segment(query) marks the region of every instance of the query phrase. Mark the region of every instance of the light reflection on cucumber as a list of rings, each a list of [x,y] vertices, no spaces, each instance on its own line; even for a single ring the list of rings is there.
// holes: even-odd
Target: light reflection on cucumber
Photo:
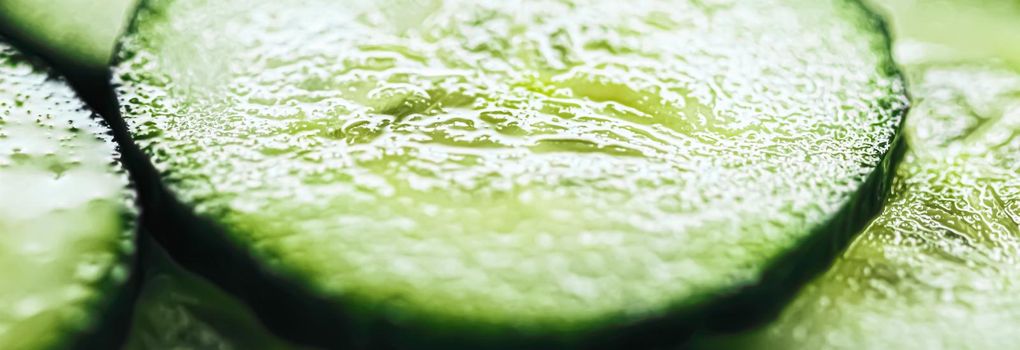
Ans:
[[[996,1],[896,1],[883,4],[896,30],[896,57],[908,75],[914,105],[904,129],[911,149],[899,169],[893,195],[883,212],[826,274],[807,286],[776,323],[743,335],[706,338],[699,346],[708,349],[995,349],[1014,348],[1020,341],[1020,335],[1014,331],[1020,324],[1020,249],[1020,44],[1020,2]]]

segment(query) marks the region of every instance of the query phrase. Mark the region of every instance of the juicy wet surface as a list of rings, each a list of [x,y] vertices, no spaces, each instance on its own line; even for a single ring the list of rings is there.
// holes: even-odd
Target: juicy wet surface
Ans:
[[[1020,287],[1015,281],[1020,275],[1020,136],[1020,73],[999,66],[979,64],[938,64],[910,67],[919,82],[912,85],[921,102],[912,111],[908,133],[919,149],[910,153],[898,173],[894,196],[883,213],[825,276],[810,285],[786,311],[782,319],[751,343],[753,349],[766,344],[786,348],[825,349],[892,348],[917,349],[947,348],[960,349],[1008,348],[1018,341],[1010,326],[1020,323],[1020,305],[1016,297]]]
[[[0,295],[0,348],[45,348],[83,328],[100,315],[90,308],[102,296],[96,291],[112,279],[123,279],[125,272],[120,260],[128,244],[124,214],[127,208],[126,177],[115,169],[115,145],[77,99],[69,87],[15,53],[6,44],[0,43],[0,200],[0,264],[3,270]]]
[[[766,263],[786,251],[846,204],[889,147],[905,103],[900,82],[888,72],[884,40],[857,6],[841,2],[617,1],[374,1],[180,1],[156,1],[139,18],[139,28],[125,41],[123,61],[117,68],[125,114],[135,136],[176,195],[205,215],[218,219],[234,238],[272,264],[309,282],[315,288],[394,315],[532,327],[570,328],[604,318],[638,317],[670,307],[688,306],[723,290],[754,281]]]
[[[899,170],[892,195],[884,211],[825,275],[809,285],[774,324],[724,347],[710,346],[705,348],[860,349],[1001,349],[1015,347],[1020,337],[1014,330],[1020,323],[1020,202],[1020,76],[1019,55],[1010,55],[1000,39],[1020,36],[1020,7],[1008,3],[967,1],[929,2],[895,1],[889,3],[900,40],[896,43],[897,60],[907,73],[915,102],[903,131],[911,148]],[[927,31],[931,23],[972,23],[976,25]]]

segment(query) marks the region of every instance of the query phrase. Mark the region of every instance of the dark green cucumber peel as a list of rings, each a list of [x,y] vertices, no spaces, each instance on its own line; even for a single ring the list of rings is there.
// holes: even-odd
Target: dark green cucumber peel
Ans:
[[[207,214],[195,214],[190,206],[183,205],[175,198],[179,193],[164,187],[157,179],[161,176],[154,166],[136,165],[150,186],[151,196],[141,195],[151,213],[160,213],[158,217],[149,217],[147,226],[157,229],[157,238],[181,261],[220,283],[227,289],[243,297],[256,308],[266,322],[277,324],[274,328],[292,337],[327,346],[348,345],[368,345],[423,346],[453,342],[463,346],[482,345],[500,347],[578,344],[576,338],[530,332],[519,334],[500,329],[491,334],[463,334],[477,324],[470,322],[448,322],[440,329],[428,326],[399,324],[385,318],[366,321],[360,312],[346,310],[338,303],[304,281],[286,268],[265,268],[265,256],[249,251],[228,228],[206,218]],[[649,346],[681,341],[685,334],[699,328],[719,328],[724,325],[752,323],[747,317],[764,315],[777,307],[769,303],[791,293],[821,262],[826,263],[876,210],[887,189],[889,170],[900,154],[899,140],[895,138],[890,139],[871,172],[855,186],[855,193],[848,196],[834,212],[809,230],[812,234],[796,240],[788,252],[769,258],[761,275],[725,288],[720,292],[669,310],[668,316],[644,315],[638,319],[596,327],[592,331],[608,338],[587,338],[588,346],[640,345]],[[893,98],[881,106],[888,117],[898,120],[906,107]],[[896,77],[895,71],[885,51],[879,59],[880,70],[889,77]],[[129,123],[115,126],[119,133],[126,135],[136,104],[125,103]],[[871,49],[886,50],[887,41],[872,37]],[[870,16],[867,30],[881,31],[877,21]],[[857,12],[857,3],[845,3]],[[124,63],[133,58],[124,55]],[[128,152],[140,150],[129,147]],[[485,344],[498,339],[499,343]],[[143,140],[148,147],[152,142]]]
[[[0,39],[0,192],[5,201],[0,206],[0,231],[5,241],[0,257],[8,271],[4,274],[2,299],[7,307],[0,316],[3,324],[0,347],[7,349],[110,349],[118,347],[125,333],[136,289],[134,238],[136,213],[126,177],[117,167],[117,153],[103,126],[88,112],[69,87],[36,60],[18,53]]]

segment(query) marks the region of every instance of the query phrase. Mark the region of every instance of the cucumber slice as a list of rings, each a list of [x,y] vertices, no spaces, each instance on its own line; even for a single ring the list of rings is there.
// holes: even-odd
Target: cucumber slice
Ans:
[[[79,68],[104,68],[108,66],[114,50],[114,45],[128,21],[132,12],[136,7],[138,0],[3,0],[0,4],[0,29],[7,35],[32,47],[33,51],[62,64],[71,64]]]
[[[939,52],[926,52],[930,56],[942,56],[946,55],[969,60],[999,60],[1015,69],[1020,68],[1020,45],[1016,45],[1017,36],[1020,31],[1020,2],[1014,1],[986,0],[952,0],[946,1],[888,0],[875,2],[874,6],[889,16],[895,25],[896,37],[921,41],[942,46]]]
[[[915,95],[921,102],[913,109],[907,134],[917,150],[909,153],[900,169],[893,196],[882,215],[856,240],[847,253],[823,277],[809,285],[784,312],[778,323],[727,346],[732,348],[833,349],[982,349],[1009,348],[1020,342],[1020,336],[1014,331],[1019,324],[1020,288],[1015,282],[1020,275],[1017,259],[1020,249],[1020,72],[995,65],[950,63],[907,68],[916,72]],[[720,348],[717,343],[705,348]]]
[[[345,326],[326,325],[337,338],[356,343],[378,341],[422,346],[420,337],[455,339],[456,344],[517,345],[492,338],[571,344],[594,333],[624,342],[653,341],[642,332],[662,323],[685,329],[754,319],[752,315],[775,307],[875,213],[883,197],[898,125],[906,105],[901,81],[892,65],[882,27],[857,2],[800,0],[748,2],[646,1],[630,4],[607,0],[576,3],[565,1],[251,1],[155,0],[139,14],[116,69],[124,116],[137,143],[153,162],[170,193],[202,218],[217,223],[213,233],[164,229],[160,241],[239,295],[266,292],[235,272],[251,268],[223,257],[226,251],[240,250],[287,284],[280,298],[257,297],[255,308],[291,303],[295,294],[329,305],[317,312],[343,312]],[[296,321],[310,318],[292,310],[271,315]],[[195,246],[208,255],[203,263],[194,253]],[[228,238],[210,245],[219,233]]]
[[[261,325],[250,310],[239,300],[225,293],[200,277],[182,269],[169,259],[155,243],[146,239],[146,275],[144,285],[136,303],[132,325],[124,350],[177,349],[238,349],[297,350],[303,348],[274,336]]]
[[[899,3],[892,13],[900,39],[896,44],[897,58],[904,64],[916,103],[903,130],[911,148],[898,172],[891,198],[880,216],[823,277],[811,283],[783,313],[777,322],[759,331],[734,339],[710,339],[703,344],[705,349],[1007,349],[1020,344],[1020,334],[1014,331],[1020,326],[1020,286],[1016,282],[1020,274],[1020,66],[1010,64],[1018,58],[999,51],[974,51],[978,47],[992,48],[995,44],[958,41],[956,32],[935,36],[914,27],[924,22],[984,23],[984,26],[959,28],[974,40],[1020,37],[1020,7],[1003,8],[1004,3],[960,1],[934,3],[922,13]],[[983,13],[974,19],[968,13]],[[1008,39],[998,45],[1013,45]],[[1011,15],[1014,22],[1002,20]]]
[[[0,349],[39,349],[68,348],[101,349],[115,346],[123,324],[119,321],[131,299],[126,287],[132,251],[131,236],[134,214],[131,208],[125,173],[116,168],[115,146],[103,127],[93,119],[67,85],[0,42],[0,235],[0,266],[4,266],[0,290]]]

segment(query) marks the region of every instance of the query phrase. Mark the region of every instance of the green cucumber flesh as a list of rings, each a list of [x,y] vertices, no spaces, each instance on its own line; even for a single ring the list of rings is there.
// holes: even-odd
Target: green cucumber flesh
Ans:
[[[43,349],[85,347],[109,343],[118,332],[106,333],[103,328],[117,326],[112,320],[129,303],[125,287],[133,253],[131,237],[134,226],[134,211],[128,191],[126,175],[114,165],[117,161],[115,146],[103,127],[90,114],[65,83],[0,42],[0,200],[0,264],[3,270],[0,297],[0,349]]]
[[[0,29],[8,36],[32,47],[33,51],[59,63],[72,65],[76,68],[99,69],[106,69],[111,59],[114,49],[114,45],[129,19],[131,12],[136,8],[137,0],[5,0],[0,3]]]
[[[913,92],[923,101],[914,107],[909,134],[923,150],[909,152],[899,171],[893,195],[882,215],[863,233],[827,273],[807,287],[784,312],[779,321],[733,346],[739,348],[832,349],[892,348],[901,349],[982,349],[1009,348],[1020,340],[1013,330],[1020,322],[1017,278],[1020,273],[1016,260],[1020,253],[1020,157],[1020,73],[1000,66],[955,63],[921,68]],[[943,136],[949,144],[937,145]],[[935,133],[918,135],[920,130]]]
[[[874,18],[855,2],[798,0],[751,2],[645,1],[634,4],[611,1],[478,2],[474,1],[249,1],[157,0],[147,3],[123,44],[116,73],[123,113],[136,142],[152,161],[170,192],[200,216],[218,223],[230,245],[256,257],[262,265],[318,296],[345,307],[355,321],[385,320],[400,327],[447,331],[466,338],[473,332],[571,337],[669,315],[699,319],[719,301],[763,286],[792,290],[810,269],[801,266],[806,246],[835,250],[872,215],[873,205],[883,197],[890,156],[906,104],[902,83],[890,60],[887,40]]]
[[[183,269],[175,263],[153,242],[147,239],[146,273],[144,285],[136,302],[131,329],[123,350],[180,349],[224,349],[298,350],[303,348],[276,337],[261,324],[249,308],[240,300],[215,287],[212,283]]]
[[[774,324],[740,337],[704,340],[705,349],[1005,349],[1020,343],[1016,329],[1020,324],[1020,262],[1020,64],[1020,54],[1009,52],[1020,33],[1020,6],[1007,2],[945,1],[941,2],[887,1],[897,34],[896,53],[911,85],[911,94],[916,101],[903,131],[910,148],[897,174],[891,197],[882,213],[826,274],[809,284]],[[931,31],[931,23],[974,24]]]

